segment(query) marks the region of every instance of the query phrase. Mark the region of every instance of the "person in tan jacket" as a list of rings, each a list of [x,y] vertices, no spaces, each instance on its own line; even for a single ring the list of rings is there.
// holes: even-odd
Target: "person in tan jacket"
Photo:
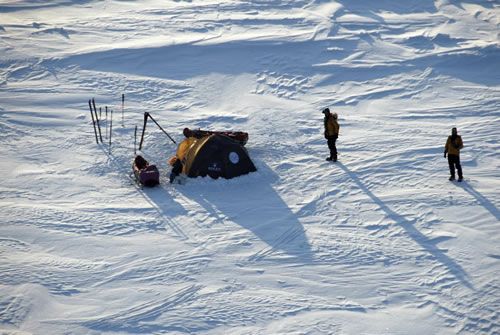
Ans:
[[[331,161],[336,162],[337,160],[337,154],[336,141],[338,137],[339,133],[339,125],[337,119],[338,118],[336,113],[331,114],[329,108],[325,108],[322,112],[325,116],[324,117],[324,135],[328,145],[330,153],[330,156],[326,158],[327,161]]]
[[[448,154],[448,159],[450,174],[451,175],[449,179],[451,181],[455,180],[455,167],[458,173],[458,181],[461,182],[463,178],[462,168],[460,162],[460,151],[463,147],[463,142],[461,136],[457,134],[457,128],[452,128],[452,133],[447,139],[445,146],[444,153],[444,157],[446,158]]]

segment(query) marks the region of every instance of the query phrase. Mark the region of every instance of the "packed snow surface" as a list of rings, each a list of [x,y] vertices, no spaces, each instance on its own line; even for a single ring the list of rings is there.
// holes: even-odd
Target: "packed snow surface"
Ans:
[[[420,0],[373,0],[191,1],[5,0],[0,2],[0,196],[0,334],[500,334],[500,285],[500,52],[499,48],[500,8],[498,1]],[[167,160],[177,148],[152,122],[148,125],[141,154],[160,168],[161,186],[151,189],[138,187],[130,177],[136,125],[141,133],[144,112],[149,112],[177,142],[182,140],[182,128],[245,131],[250,134],[246,148],[259,171],[230,180],[189,179],[185,185],[169,184]],[[443,154],[445,141],[455,125],[464,142],[461,157],[465,178],[462,183],[448,181],[449,170]],[[321,110],[327,106],[340,116],[339,162],[328,162]],[[100,112],[103,143],[97,145],[87,101],[93,97]],[[113,126],[110,144],[111,109]]]

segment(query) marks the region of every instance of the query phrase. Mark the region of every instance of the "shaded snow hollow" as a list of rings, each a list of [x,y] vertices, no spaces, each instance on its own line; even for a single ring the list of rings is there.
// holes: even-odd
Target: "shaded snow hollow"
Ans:
[[[87,1],[77,0],[37,1],[9,0],[0,3],[0,165],[4,173],[0,181],[0,334],[499,334],[500,252],[499,245],[500,167],[499,4],[494,1],[316,1]],[[151,124],[141,153],[161,170],[161,187],[140,190],[130,178],[135,126],[140,126],[144,112],[150,112],[178,142],[184,127],[218,130],[243,130],[251,134],[247,148],[259,171],[233,180],[190,179],[186,185],[169,185],[167,159],[175,152],[175,145]],[[465,183],[450,183],[443,147],[452,126],[457,126],[465,144],[462,155]],[[322,108],[329,107],[340,115],[339,163],[326,162],[327,146],[322,134]],[[96,145],[87,103],[94,96],[98,107],[114,111],[112,148],[108,148],[108,122],[102,121],[105,144]],[[127,96],[122,117],[120,97]]]

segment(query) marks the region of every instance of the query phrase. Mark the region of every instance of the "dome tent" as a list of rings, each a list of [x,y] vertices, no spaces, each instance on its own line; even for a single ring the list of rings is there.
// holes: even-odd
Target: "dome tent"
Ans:
[[[189,177],[209,176],[215,179],[220,177],[228,179],[256,171],[256,168],[250,158],[247,151],[241,144],[222,134],[213,134],[195,140],[189,147],[186,153],[182,172]]]
[[[170,176],[170,183],[181,172],[185,175],[192,178],[209,176],[215,179],[220,177],[228,179],[253,172],[257,170],[250,158],[247,151],[244,147],[248,139],[248,133],[239,131],[226,131],[192,130],[185,128],[183,132],[185,138],[182,142],[178,144],[176,155],[169,159],[169,164],[173,167]],[[174,144],[177,144],[173,138],[162,128],[149,112],[145,112],[143,127],[139,148],[140,151],[143,145],[145,132],[148,119],[151,119],[169,138]]]

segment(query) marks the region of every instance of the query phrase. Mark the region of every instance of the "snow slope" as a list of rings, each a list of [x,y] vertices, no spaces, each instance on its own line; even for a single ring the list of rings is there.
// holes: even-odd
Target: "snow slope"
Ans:
[[[0,2],[0,166],[4,172],[0,182],[0,334],[500,334],[500,251],[499,247],[500,165],[500,60],[499,41],[500,7],[496,1],[423,0],[393,1],[298,0],[294,1],[185,1],[9,0]],[[233,180],[190,179],[186,185],[169,185],[167,160],[175,151],[175,145],[157,129],[149,126],[142,154],[161,169],[161,187],[141,190],[129,178],[134,146],[134,129],[148,110],[176,140],[181,140],[183,127],[247,131],[251,135],[247,147],[259,171]],[[465,144],[461,157],[466,181],[460,184],[449,182],[443,147],[452,126],[457,126]],[[328,150],[322,134],[322,108],[329,107],[340,115],[339,163],[324,162]],[[98,107],[114,109],[112,144],[103,121],[104,144],[96,145],[87,103],[94,96]],[[127,96],[122,120],[120,97]]]

